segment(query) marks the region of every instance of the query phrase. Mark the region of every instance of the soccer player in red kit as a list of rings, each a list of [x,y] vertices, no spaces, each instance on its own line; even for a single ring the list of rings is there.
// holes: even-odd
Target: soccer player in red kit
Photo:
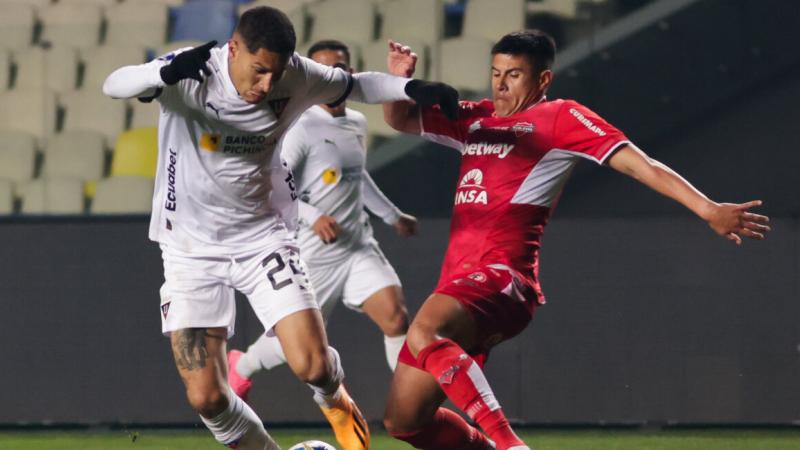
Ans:
[[[520,333],[531,320],[536,308],[545,302],[538,282],[538,255],[542,233],[573,166],[582,159],[606,165],[637,180],[664,195],[678,201],[708,223],[714,232],[740,245],[742,236],[761,240],[769,229],[767,217],[749,212],[761,201],[734,204],[713,202],[668,167],[646,156],[619,131],[591,110],[572,100],[548,100],[545,95],[553,76],[551,69],[556,53],[552,38],[536,30],[507,34],[492,48],[492,100],[461,102],[458,120],[449,122],[438,108],[420,108],[408,101],[384,105],[386,121],[395,129],[424,137],[461,151],[462,158],[448,246],[439,282],[433,294],[424,303],[410,326],[389,393],[384,422],[391,435],[423,450],[530,450],[513,432],[481,369],[492,347]],[[389,68],[394,75],[412,76],[417,58],[409,48],[390,41]],[[440,406],[447,397],[481,427],[484,434],[451,411]]]

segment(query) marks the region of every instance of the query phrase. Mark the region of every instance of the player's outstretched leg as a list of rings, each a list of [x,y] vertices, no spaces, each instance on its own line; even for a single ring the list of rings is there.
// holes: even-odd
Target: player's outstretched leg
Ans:
[[[286,359],[277,337],[262,334],[254,343],[249,346],[245,353],[238,350],[231,350],[228,354],[228,363],[229,367],[228,378],[231,387],[238,396],[247,401],[252,385],[252,375],[261,370],[270,370],[285,363]]]
[[[203,329],[180,329],[171,333],[171,342],[175,362],[186,389],[186,394],[190,404],[198,413],[217,441],[227,446],[241,450],[281,450],[264,429],[262,422],[251,408],[230,390],[225,376],[227,372],[225,352],[226,346],[226,332],[225,328]]]
[[[343,386],[344,372],[337,352],[328,345],[321,315],[318,309],[307,309],[286,316],[277,323],[274,330],[281,343],[287,362],[294,373],[314,390],[314,398],[332,427],[336,438],[343,450],[368,450],[370,442],[370,436],[367,424],[357,406]]]
[[[384,417],[384,423],[390,435],[397,439],[404,441],[416,448],[426,450],[493,450],[494,446],[479,430],[473,427],[452,411],[440,407],[445,397],[436,380],[428,373],[405,363],[403,359],[413,358],[406,349],[401,358],[393,379]]]
[[[382,288],[373,294],[360,306],[364,313],[380,328],[384,335],[384,343],[387,362],[391,370],[395,370],[399,353],[405,341],[409,323],[409,318],[401,287],[397,285],[393,285]]]
[[[479,344],[475,341],[478,335],[475,323],[471,316],[455,298],[440,294],[434,294],[425,302],[411,325],[407,339],[409,349],[416,358],[417,367],[431,374],[451,401],[477,423],[496,444],[498,450],[530,450],[514,433],[491,389],[481,368],[462,346],[466,348],[474,348]],[[451,338],[440,338],[445,335]]]

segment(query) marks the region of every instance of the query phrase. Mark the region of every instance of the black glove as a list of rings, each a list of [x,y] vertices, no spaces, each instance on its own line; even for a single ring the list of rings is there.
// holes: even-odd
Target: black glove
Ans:
[[[174,57],[170,64],[163,66],[160,70],[160,74],[163,81],[168,85],[173,85],[184,79],[190,78],[202,83],[203,79],[201,72],[207,76],[212,74],[206,63],[210,57],[210,49],[216,45],[218,41],[214,40],[200,46],[183,52]]]
[[[429,107],[438,104],[443,114],[450,120],[455,120],[458,118],[459,104],[459,94],[457,90],[447,84],[439,82],[429,82],[415,79],[408,82],[405,87],[405,93],[422,107]]]

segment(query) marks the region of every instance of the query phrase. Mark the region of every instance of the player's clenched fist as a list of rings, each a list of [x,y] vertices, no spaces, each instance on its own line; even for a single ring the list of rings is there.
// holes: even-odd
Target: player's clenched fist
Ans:
[[[215,39],[203,45],[180,53],[174,57],[170,64],[163,66],[160,70],[160,74],[163,81],[168,85],[173,85],[184,79],[193,79],[202,83],[204,73],[207,77],[211,72],[206,63],[210,57],[210,50],[218,43]]]
[[[335,242],[337,237],[341,233],[341,228],[334,217],[322,214],[312,226],[314,233],[318,235],[325,244],[329,244]]]
[[[405,87],[406,94],[418,104],[422,107],[430,107],[434,105],[439,105],[443,114],[450,120],[456,120],[458,116],[459,104],[459,94],[457,90],[447,84],[439,82],[431,82],[414,79],[408,82]]]

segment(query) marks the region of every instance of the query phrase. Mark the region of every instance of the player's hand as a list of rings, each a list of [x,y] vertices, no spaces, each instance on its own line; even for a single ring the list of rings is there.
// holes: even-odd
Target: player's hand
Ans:
[[[320,238],[325,244],[329,244],[335,242],[338,236],[341,232],[341,228],[335,219],[331,216],[322,214],[313,225],[312,229]]]
[[[769,217],[749,212],[751,208],[762,205],[762,201],[757,200],[739,204],[723,203],[714,205],[706,217],[706,221],[715,233],[733,242],[737,245],[741,245],[743,237],[761,240],[765,238],[765,234],[772,229],[767,225],[769,222]]]
[[[160,74],[163,81],[168,85],[173,85],[184,79],[193,79],[201,83],[203,80],[203,75],[208,76],[211,72],[206,63],[210,57],[210,50],[218,43],[215,39],[203,45],[180,53],[167,65],[163,66],[160,70]]]
[[[405,87],[406,94],[418,104],[422,107],[429,107],[439,104],[442,113],[452,122],[458,118],[459,104],[459,94],[457,90],[447,84],[439,82],[431,82],[414,79],[408,82]]]
[[[391,40],[388,40],[389,50],[387,59],[388,69],[388,73],[398,76],[409,78],[413,76],[418,58],[417,54],[412,52],[409,47]]]
[[[410,237],[416,235],[418,232],[418,222],[415,216],[405,214],[401,214],[398,220],[393,225],[398,235],[402,237]]]

